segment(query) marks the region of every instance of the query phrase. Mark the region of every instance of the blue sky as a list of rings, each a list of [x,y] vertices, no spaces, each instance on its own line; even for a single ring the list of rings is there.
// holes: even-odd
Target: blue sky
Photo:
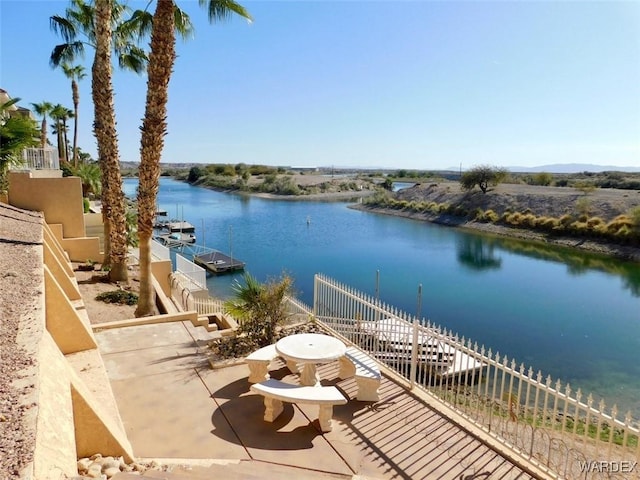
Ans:
[[[177,2],[191,17],[196,29],[195,38],[177,43],[178,56],[169,88],[168,129],[162,162],[249,163],[276,165],[436,169],[489,163],[504,166],[533,166],[557,163],[582,163],[640,167],[640,2],[404,1],[243,1],[255,19],[251,25],[240,19],[212,26],[196,0]],[[0,86],[24,105],[45,100],[72,107],[70,84],[63,74],[48,67],[49,53],[59,39],[49,30],[49,16],[63,13],[68,1],[0,0]],[[144,112],[146,78],[115,70],[114,81],[121,161],[139,161],[139,129]],[[89,76],[81,82],[80,146],[95,156]],[[85,61],[89,74],[92,55],[90,50]],[[145,4],[129,2],[135,9]]]

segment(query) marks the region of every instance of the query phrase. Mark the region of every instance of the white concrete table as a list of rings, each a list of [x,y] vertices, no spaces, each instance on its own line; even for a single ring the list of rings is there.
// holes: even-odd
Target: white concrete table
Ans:
[[[343,342],[334,337],[321,334],[296,334],[285,337],[276,343],[276,350],[279,355],[289,362],[302,363],[303,367],[300,377],[300,384],[308,386],[320,385],[320,379],[315,365],[331,362],[344,356],[346,351],[346,347]]]

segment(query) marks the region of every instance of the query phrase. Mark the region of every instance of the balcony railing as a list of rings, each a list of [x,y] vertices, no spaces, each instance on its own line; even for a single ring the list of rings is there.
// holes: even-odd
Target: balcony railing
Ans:
[[[21,164],[13,165],[10,170],[59,170],[60,168],[59,161],[56,149],[49,147],[43,148],[28,148],[23,151],[23,160]]]
[[[373,298],[321,275],[316,275],[314,289],[314,315],[316,320],[330,328],[406,378],[409,384],[450,408],[494,438],[513,453],[545,470],[554,478],[573,479],[617,478],[640,479],[640,469],[636,467],[640,457],[640,432],[638,422],[628,413],[621,415],[615,406],[606,413],[604,401],[595,402],[592,397],[532,370],[475,344],[389,306]]]

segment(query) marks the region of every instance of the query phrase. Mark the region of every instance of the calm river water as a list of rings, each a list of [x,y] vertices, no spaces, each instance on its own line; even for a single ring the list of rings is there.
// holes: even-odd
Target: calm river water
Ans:
[[[433,322],[543,373],[570,383],[574,392],[579,388],[634,412],[636,419],[640,414],[640,265],[548,247],[469,233],[408,219],[362,212],[348,208],[346,203],[271,200],[220,193],[163,177],[158,198],[159,208],[167,210],[171,218],[181,218],[195,225],[198,241],[246,261],[246,270],[261,281],[285,271],[292,275],[298,295],[305,303],[312,305],[314,273],[322,273],[371,295],[375,293],[376,271],[380,272],[380,299],[409,313],[416,314],[418,284],[423,288],[421,315]],[[208,285],[213,296],[229,297],[231,281],[240,275],[210,277]],[[134,197],[137,180],[127,179],[124,184],[125,194]]]

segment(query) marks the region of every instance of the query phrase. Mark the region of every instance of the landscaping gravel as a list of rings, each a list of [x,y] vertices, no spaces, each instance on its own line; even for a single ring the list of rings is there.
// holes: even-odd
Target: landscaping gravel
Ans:
[[[22,470],[32,462],[35,439],[35,376],[31,377],[35,368],[35,360],[32,350],[34,343],[28,340],[38,338],[34,334],[45,325],[36,325],[36,319],[43,319],[35,314],[42,296],[42,215],[37,212],[28,212],[0,203],[0,336],[2,343],[0,350],[0,443],[0,478],[19,478]]]

